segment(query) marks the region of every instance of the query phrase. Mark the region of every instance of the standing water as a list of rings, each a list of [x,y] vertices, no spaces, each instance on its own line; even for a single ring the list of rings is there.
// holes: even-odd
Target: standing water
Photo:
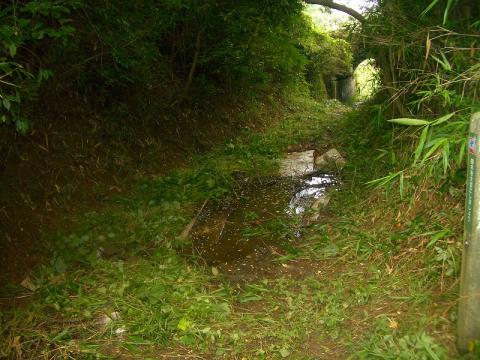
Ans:
[[[319,208],[328,202],[327,190],[339,184],[333,174],[316,172],[302,177],[277,177],[258,179],[244,179],[240,184],[240,188],[234,196],[217,202],[206,207],[201,213],[193,229],[192,234],[194,248],[208,264],[216,266],[240,261],[245,258],[255,258],[258,262],[271,254],[273,248],[280,245],[290,237],[299,235],[298,224],[308,222],[305,218],[311,219],[311,213],[318,213]]]

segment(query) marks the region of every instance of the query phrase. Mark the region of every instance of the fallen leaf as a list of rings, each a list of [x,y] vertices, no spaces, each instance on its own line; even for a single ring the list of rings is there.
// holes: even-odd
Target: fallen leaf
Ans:
[[[389,325],[388,323],[389,328],[393,329],[397,329],[398,327],[398,322],[393,319],[389,319]]]
[[[15,336],[17,337],[14,337],[13,341],[11,345],[11,346],[15,351],[18,359],[21,359],[22,357],[22,350],[20,340],[20,336]]]
[[[282,348],[279,352],[282,357],[285,358],[289,356],[290,355],[290,351],[284,348]]]
[[[386,266],[388,275],[392,274],[393,270],[392,266],[391,268],[387,263]]]
[[[177,326],[178,329],[182,331],[186,331],[187,329],[191,327],[191,322],[184,318],[181,318]]]
[[[35,292],[38,288],[31,280],[28,276],[19,284],[23,287],[33,292]]]

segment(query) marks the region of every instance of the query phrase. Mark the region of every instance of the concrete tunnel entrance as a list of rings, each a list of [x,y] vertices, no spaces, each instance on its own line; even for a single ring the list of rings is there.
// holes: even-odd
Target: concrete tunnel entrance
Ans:
[[[380,85],[380,78],[379,69],[376,67],[374,59],[366,59],[356,66],[355,70],[350,73],[338,74],[325,81],[326,88],[329,98],[338,100],[344,103],[348,104],[359,101],[365,101],[376,93]]]
[[[346,74],[344,75],[338,75],[332,78],[327,86],[327,91],[330,98],[339,100],[344,103],[352,103],[355,93],[355,79],[352,74]]]

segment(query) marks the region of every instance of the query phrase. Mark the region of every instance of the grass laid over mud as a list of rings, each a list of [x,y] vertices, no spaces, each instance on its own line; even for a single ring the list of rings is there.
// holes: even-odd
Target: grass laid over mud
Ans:
[[[52,262],[32,274],[22,287],[12,285],[2,297],[0,355],[8,358],[85,359],[107,358],[170,359],[324,359],[441,359],[458,358],[453,347],[463,207],[463,187],[452,184],[441,189],[421,185],[409,199],[402,200],[393,189],[387,197],[383,189],[366,188],[365,182],[386,175],[394,165],[394,155],[380,157],[377,148],[385,148],[390,142],[389,132],[367,125],[369,120],[340,106],[305,102],[298,105],[276,126],[262,133],[247,133],[192,161],[191,166],[164,177],[142,179],[132,197],[117,197],[103,212],[91,212],[80,219],[81,228],[73,233],[57,234]],[[289,149],[314,148],[325,150],[335,146],[349,161],[342,175],[342,191],[336,193],[329,207],[323,211],[317,223],[305,228],[301,240],[287,234],[279,242],[279,254],[269,267],[242,279],[232,279],[191,254],[191,243],[180,239],[179,235],[192,218],[205,199],[220,199],[235,188],[235,174],[241,173],[252,177],[271,175],[276,171],[281,154]]]

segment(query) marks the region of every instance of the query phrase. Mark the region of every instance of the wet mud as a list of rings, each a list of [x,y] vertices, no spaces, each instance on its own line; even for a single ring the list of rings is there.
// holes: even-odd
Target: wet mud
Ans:
[[[230,271],[247,271],[272,256],[279,253],[282,245],[300,237],[302,227],[312,221],[312,215],[318,212],[320,208],[328,203],[329,197],[328,193],[339,186],[339,182],[333,174],[321,172],[316,172],[300,177],[274,177],[255,179],[246,178],[239,181],[237,189],[233,196],[213,202],[206,206],[200,214],[195,225],[192,230],[192,240],[195,251],[210,265],[224,268]]]

